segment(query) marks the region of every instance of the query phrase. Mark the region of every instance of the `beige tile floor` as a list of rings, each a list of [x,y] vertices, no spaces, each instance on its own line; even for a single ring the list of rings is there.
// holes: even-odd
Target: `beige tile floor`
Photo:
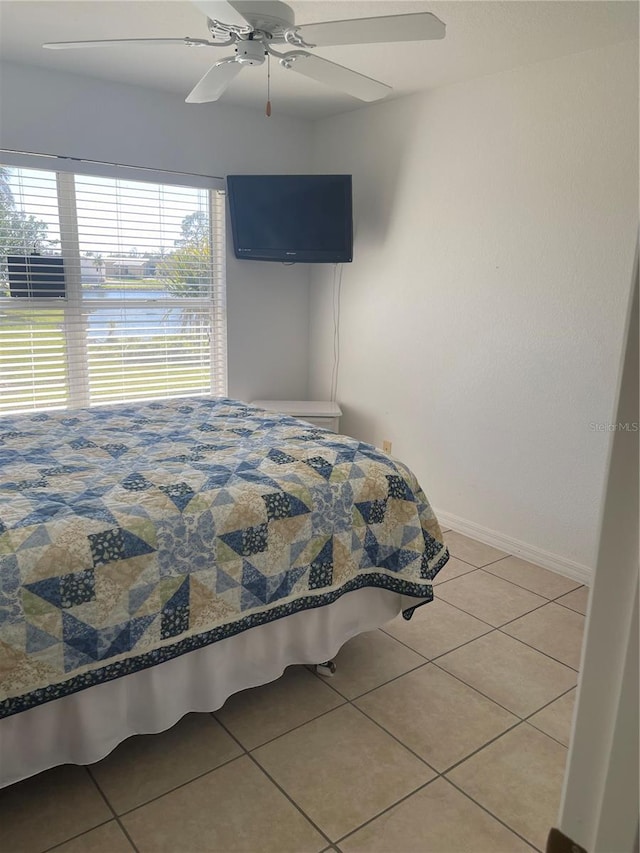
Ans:
[[[383,628],[348,641],[337,657],[338,671],[333,679],[322,679],[304,667],[292,667],[275,683],[239,694],[214,714],[189,714],[167,733],[131,738],[101,762],[88,768],[65,765],[0,792],[0,850],[4,853],[213,853],[510,853],[544,849],[547,832],[556,821],[568,744],[588,590],[575,582],[458,534],[446,533],[452,557],[435,584],[436,601],[419,609],[409,623],[400,617]]]

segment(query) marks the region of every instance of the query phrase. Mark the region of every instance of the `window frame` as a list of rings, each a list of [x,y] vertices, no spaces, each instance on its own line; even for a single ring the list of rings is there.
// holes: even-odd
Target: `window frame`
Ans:
[[[180,186],[207,191],[209,215],[210,275],[211,293],[205,297],[171,297],[171,309],[192,308],[208,312],[210,317],[209,363],[210,369],[208,392],[176,393],[125,399],[129,403],[188,396],[227,396],[226,247],[225,220],[225,184],[222,178],[58,157],[0,150],[0,162],[4,166],[53,172],[55,176],[57,191],[57,208],[60,230],[60,250],[65,270],[65,297],[0,297],[0,310],[25,312],[57,309],[64,311],[65,355],[68,388],[66,405],[35,405],[4,411],[0,415],[33,411],[58,410],[109,405],[114,401],[90,400],[88,342],[86,318],[91,309],[104,308],[104,302],[96,298],[92,299],[83,293],[75,186],[75,176],[116,179],[176,187]],[[109,307],[114,310],[133,310],[166,303],[159,299],[124,297],[109,299]]]

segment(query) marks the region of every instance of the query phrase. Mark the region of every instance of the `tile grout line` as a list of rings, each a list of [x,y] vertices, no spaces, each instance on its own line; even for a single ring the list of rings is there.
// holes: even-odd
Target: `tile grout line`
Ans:
[[[442,778],[442,774],[438,773],[435,777],[429,780],[418,787],[365,821],[357,827],[339,838],[333,843],[337,846],[343,841],[350,837],[388,812],[397,807],[418,793],[422,791],[430,785]]]
[[[487,624],[494,630],[500,631],[513,639],[517,639],[519,641],[549,658],[571,669],[575,672],[579,672],[579,669],[572,666],[535,647],[519,638],[514,637],[502,629],[518,620],[535,612],[550,604],[555,603],[555,600],[546,600],[543,604],[539,605],[531,610],[509,620],[499,626],[494,626],[472,613],[463,609],[457,605],[452,604],[445,599],[441,599],[446,603],[463,613]],[[584,620],[584,615],[572,610],[573,609],[565,607],[563,608],[578,615],[582,615]],[[455,578],[451,580],[457,580]]]
[[[555,737],[542,729],[530,720],[536,715],[564,697],[568,695],[572,691],[577,689],[577,685],[565,691],[557,697],[546,704],[523,719],[522,721],[528,724],[558,743],[566,749],[569,750],[569,745],[563,743]]]
[[[264,776],[269,780],[294,807],[311,826],[328,842],[328,846],[331,848],[333,844],[332,840],[287,792],[268,772],[257,760],[251,753],[247,753],[247,756]]]
[[[496,629],[507,636],[517,640],[529,648],[558,663],[566,667],[579,675],[579,668],[574,667],[569,664],[554,657],[548,653],[534,646],[518,637],[514,637],[507,632],[502,630],[502,628]]]
[[[123,833],[127,839],[135,853],[140,853],[138,846],[136,845],[131,836],[127,830],[124,826],[119,817],[120,816],[116,816],[116,821],[120,829]]]
[[[465,565],[469,566],[469,570],[458,574],[451,578],[441,579],[435,582],[441,573],[439,572],[432,581],[432,587],[435,593],[436,588],[452,581],[472,574],[476,571],[478,571],[479,567],[473,567],[471,564],[465,563]],[[464,562],[463,560],[458,562]],[[444,569],[447,564],[445,564]]]
[[[552,603],[554,603],[558,605],[571,612],[576,613],[586,618],[586,613],[582,613],[582,612],[571,607],[561,602],[559,598],[558,599],[554,599]]]
[[[172,793],[202,778],[207,775],[220,769],[230,764],[234,761],[242,757],[242,753],[227,760],[169,789],[158,795],[153,797],[126,810],[119,814],[116,814],[116,819],[126,817],[139,809],[143,808],[167,795]],[[195,712],[198,713],[206,713],[210,714],[214,712]],[[243,754],[246,754],[246,750],[243,749]]]
[[[484,693],[478,688],[468,683],[461,677],[449,671],[434,661],[431,661],[432,664],[445,674],[453,678],[489,701],[493,704],[517,718],[518,722],[524,721],[524,718],[514,711],[501,704],[501,703]]]
[[[398,675],[346,701],[354,705],[358,710],[362,710],[355,703],[365,697],[413,672],[414,672],[430,664],[436,666],[440,671],[462,683],[467,687],[485,698],[489,701],[516,717],[521,722],[523,718],[510,709],[502,705],[494,699],[485,694],[475,686],[469,684],[459,676],[450,672],[435,662],[450,653],[447,652],[432,659],[425,659],[424,663]],[[494,629],[494,631],[490,631],[480,637],[471,640],[457,648],[462,648],[467,645],[482,637],[486,637],[498,629]]]
[[[541,853],[540,848],[537,847],[520,833],[504,821],[492,813],[488,808],[478,801],[452,780],[447,777],[442,777],[460,793],[469,799],[477,806],[519,838],[538,853]]]
[[[574,592],[582,586],[582,585],[574,581],[577,585],[556,596],[550,598],[544,594],[531,589],[513,580],[504,577],[491,571],[490,566],[496,565],[493,563],[484,568],[486,571],[496,577],[506,581],[523,590],[547,599],[550,601],[555,601],[559,598]],[[551,571],[549,570],[542,569],[545,571]]]
[[[576,584],[576,586],[556,596],[549,597],[542,593],[537,592],[514,581],[506,578],[491,571],[490,567],[511,557],[518,559],[522,559],[515,555],[508,554],[503,557],[482,566],[474,566],[473,570],[476,571],[481,570],[485,570],[494,576],[530,593],[546,599],[548,603],[554,602],[560,604],[565,608],[584,616],[586,615],[580,611],[561,603],[559,599],[571,594],[584,587],[589,588],[586,584],[578,582],[559,573],[549,569],[545,569],[537,564],[531,564],[537,566],[537,567],[556,575],[566,580],[570,580]],[[434,585],[434,587],[441,585],[473,573],[472,571],[468,572],[465,572],[452,578],[446,580]],[[474,565],[450,552],[450,556],[457,560],[471,566]],[[435,587],[434,589],[434,595],[435,593]]]
[[[430,765],[409,747],[388,731],[379,723],[371,718],[348,699],[340,705],[319,716],[324,716],[327,714],[349,705],[357,712],[369,719],[372,723],[395,741],[397,741],[401,746],[415,757],[431,771],[435,773],[435,777],[412,791],[400,800],[392,804],[388,807],[368,820],[367,822],[374,819],[403,800],[415,793],[430,782],[440,777],[441,774]],[[259,768],[287,798],[296,808],[324,837],[328,839],[330,845],[338,844],[338,841],[332,841],[328,837],[315,823],[309,816],[295,801],[271,776],[249,751],[247,754]],[[271,740],[271,742],[287,735],[290,732],[286,732]],[[236,739],[229,730],[224,727],[233,738]],[[300,728],[307,724],[302,724],[294,728]],[[357,828],[351,831],[356,832]],[[255,747],[256,750],[261,747]]]
[[[351,702],[349,702],[352,708],[357,712],[361,714],[409,752],[430,770],[440,776],[440,772],[436,768],[431,765],[421,756],[410,747],[404,743],[395,735],[387,729],[383,724],[371,717],[368,713]]]
[[[486,807],[477,802],[467,793],[444,775],[480,751],[486,746],[521,725],[522,721],[518,720],[511,728],[491,740],[457,763],[441,772],[436,771],[436,776],[373,816],[353,830],[341,837],[334,843],[338,845],[347,838],[358,832],[366,826],[420,792],[439,779],[446,781],[454,787],[463,795],[473,802],[491,817],[534,849],[538,850],[512,827],[495,815]]]
[[[51,853],[69,842],[82,837],[91,832],[114,821],[114,817],[112,816],[90,828],[83,831],[61,841],[50,847],[44,848],[40,853]]]
[[[519,722],[526,722],[532,716],[548,706],[576,687],[575,685],[560,693],[543,705],[523,717],[511,709],[503,705],[491,696],[490,697],[477,687],[468,683],[461,677],[449,671],[444,667],[440,665],[437,661],[449,654],[474,642],[479,639],[489,636],[489,634],[500,630],[500,627],[490,626],[492,628],[489,631],[464,643],[459,646],[442,653],[432,658],[428,658],[418,651],[402,641],[397,639],[392,635],[386,634],[390,637],[400,643],[408,649],[415,652],[424,658],[424,663],[410,669],[366,691],[352,698],[348,698],[339,692],[337,688],[332,687],[333,690],[346,700],[350,705],[379,689],[392,683],[430,663],[437,667],[440,671],[454,678],[468,688],[472,690],[513,716],[517,718]],[[523,642],[519,638],[513,637],[505,632],[500,632],[514,641],[520,642],[525,646],[536,652],[573,671],[578,672],[575,669],[528,644]],[[370,719],[378,725],[391,736],[394,737],[384,726],[371,718]],[[547,735],[563,746],[565,745],[558,741],[550,735]],[[353,705],[359,710],[365,713],[358,705]],[[387,633],[383,628],[379,628],[383,633]],[[406,744],[399,741],[406,748]],[[304,723],[296,727],[297,728],[301,727]],[[281,735],[273,739],[274,740],[283,735]],[[321,677],[316,674],[316,677],[321,678]],[[544,604],[539,607],[546,606]],[[368,717],[370,715],[364,714]],[[541,733],[546,734],[546,732]]]
[[[558,604],[566,609],[583,616],[585,615],[576,610],[560,603],[559,599],[570,593],[563,593],[559,596],[555,598],[549,598],[539,593],[534,592],[502,577],[489,572],[493,576],[510,584],[517,588],[536,596],[545,599],[543,603],[511,619],[499,626],[492,625],[485,619],[464,609],[457,604],[453,604],[445,598],[437,595],[437,589],[447,583],[464,578],[475,572],[471,571],[457,576],[434,586],[434,600],[437,598],[452,607],[454,607],[463,613],[489,625],[495,629],[499,629],[549,604],[554,603]],[[477,567],[475,571],[485,570],[485,567]],[[568,592],[573,592],[576,590],[572,590]]]
[[[478,640],[488,637],[492,633],[500,632],[500,628],[495,627],[491,630],[486,632],[464,643],[445,652],[439,653],[429,660],[434,663],[444,657]],[[506,635],[515,640],[516,638]]]
[[[545,599],[541,596],[523,589],[524,588],[518,588],[532,595],[537,595],[538,598],[543,598],[543,602],[530,609],[523,612],[517,616],[501,624],[503,625],[509,624],[554,602],[553,600]],[[481,618],[457,605],[450,602],[445,598],[441,599],[451,606],[457,607],[462,612],[488,624],[487,620]],[[504,582],[514,586],[517,586],[509,581]],[[502,627],[493,625],[492,627],[497,628]],[[505,580],[502,578],[497,578],[500,580]],[[453,578],[452,580],[457,580],[457,578]],[[498,576],[492,575],[493,578]]]
[[[506,735],[512,732],[521,725],[525,724],[527,721],[517,717],[517,721],[512,725],[499,734],[493,737],[485,743],[477,748],[441,772],[443,776],[453,771],[466,762],[480,753],[487,747],[491,745]],[[568,748],[561,745],[566,750]],[[546,733],[540,732],[542,734]]]
[[[524,717],[499,702],[493,698],[484,693],[476,687],[468,683],[462,678],[450,672],[443,667],[437,664],[435,661],[449,652],[431,660],[425,659],[423,663],[404,672],[384,682],[369,690],[350,699],[342,695],[337,689],[332,687],[335,693],[343,699],[342,703],[321,713],[310,719],[293,727],[282,733],[249,749],[245,748],[248,753],[267,745],[312,722],[348,704],[353,706],[356,710],[365,715],[369,720],[375,724],[391,737],[399,742],[404,748],[408,750],[427,765],[431,769],[438,773],[427,761],[409,747],[399,738],[392,733],[381,723],[373,718],[365,711],[356,704],[356,702],[379,689],[396,681],[411,673],[416,671],[431,663],[435,666],[442,672],[463,684],[469,689],[477,693],[490,702],[516,718],[517,723],[505,730],[500,734],[488,741],[476,750],[460,761],[465,760],[476,752],[513,728],[521,722],[527,722],[530,717],[552,704],[567,693],[575,689],[575,685],[563,691],[544,704],[532,711]],[[466,645],[475,641],[470,639]],[[319,679],[323,678],[320,676],[315,676]],[[442,772],[448,772],[448,769]],[[486,634],[481,636],[488,636]],[[546,734],[546,732],[541,733]]]
[[[509,557],[515,557],[515,555],[500,551],[500,549],[493,549],[499,551],[505,555],[503,556],[484,564],[482,566],[478,566],[452,552],[450,547],[446,542],[444,543],[447,548],[450,557],[454,557],[455,559],[460,561],[475,568],[480,568],[500,562]],[[479,544],[484,545],[484,543],[479,543],[478,540],[471,540]],[[457,532],[452,530],[448,532],[456,533]],[[494,546],[485,546],[491,548]],[[463,536],[466,534],[458,534]],[[472,537],[466,537],[470,539]]]
[[[579,675],[579,671],[558,660],[547,655],[536,648],[525,643],[515,637],[500,631],[500,629],[495,629],[495,631],[483,635],[475,639],[483,639],[489,636],[490,633],[499,632],[510,639],[520,643],[531,650],[547,658]],[[486,695],[477,687],[468,683],[460,676],[448,670],[438,662],[449,654],[459,649],[454,649],[449,652],[444,653],[432,659],[430,662],[446,673],[454,677],[472,689],[484,696]],[[495,699],[487,695],[486,697],[496,704],[513,714],[520,716],[510,709],[502,705]],[[555,697],[558,698],[570,689],[575,689],[576,685],[572,686]],[[545,703],[540,709],[551,703]],[[464,645],[474,642],[473,639]],[[521,717],[523,720],[527,717]],[[464,648],[462,646],[457,648]],[[537,711],[531,712],[536,713]]]
[[[511,709],[503,705],[495,699],[482,692],[478,687],[468,683],[460,676],[448,670],[437,661],[455,651],[480,639],[486,638],[492,633],[500,631],[499,627],[492,630],[459,646],[425,661],[434,665],[441,671],[459,681],[499,707],[516,717],[522,722],[526,722],[532,716],[547,707],[572,690],[576,689],[576,685],[566,689],[540,707],[523,717]],[[403,677],[407,672],[395,677],[356,697],[351,701],[355,701],[396,680]],[[532,650],[577,673],[577,671],[565,664],[524,643],[521,643]],[[509,638],[518,642],[523,641],[505,634]],[[413,671],[422,667],[415,667]],[[406,647],[413,650],[410,646]]]
[[[97,781],[91,769],[91,765],[87,765],[86,769],[89,776],[110,810],[113,814],[116,821],[119,827],[129,842],[136,853],[139,853],[139,849],[124,826],[118,815],[106,795]]]
[[[530,726],[540,733],[544,735],[558,744],[564,748],[568,751],[569,747],[565,744],[552,735],[542,729],[534,723],[529,720],[524,720],[523,722]],[[561,696],[557,698],[562,698]]]
[[[327,842],[329,848],[333,847],[333,842],[328,836],[306,813],[284,789],[280,784],[276,782],[266,770],[256,759],[250,751],[246,750],[234,734],[221,721],[216,720],[232,739],[243,749],[244,753],[258,769],[282,794],[294,807],[316,830]],[[326,851],[326,846],[321,849]]]
[[[452,603],[443,598],[442,601],[457,609],[461,612],[478,620],[488,625],[495,630],[499,630],[503,627],[512,623],[523,617],[532,613],[552,603],[552,600],[546,600],[541,604],[511,619],[510,619],[498,626],[493,625],[480,617],[462,608],[458,605]]]
[[[344,697],[334,689],[337,694],[343,701],[332,707],[301,723],[295,725],[283,732],[255,745],[249,748],[243,746],[243,750],[247,754],[255,750],[272,743],[287,734],[296,730],[313,721],[320,719],[335,710],[349,703],[349,700]],[[229,733],[231,733],[227,726],[220,721],[216,716],[216,721]],[[242,746],[236,735],[232,737]],[[208,712],[213,715],[217,712]],[[321,678],[321,676],[316,677]]]
[[[512,624],[525,616],[529,615],[534,612],[549,604],[558,604],[566,610],[582,617],[583,621],[583,633],[584,631],[584,623],[586,619],[585,615],[579,612],[560,604],[556,599],[551,599],[544,605],[506,622],[496,629],[507,635],[517,640],[555,661],[573,670],[574,672],[579,673],[579,668],[574,667],[554,657],[550,654],[530,644],[518,637],[514,637],[502,629]]]
[[[498,627],[501,629],[536,611],[541,609],[543,607],[548,606],[552,604],[556,604],[556,600],[547,600],[544,604],[532,609],[531,611],[528,611],[520,616],[515,617],[503,623]],[[564,610],[571,610],[565,607]]]
[[[585,586],[589,589],[589,585],[575,580],[575,579],[562,574],[552,569],[547,569],[542,566],[540,566],[536,563],[531,563],[531,561],[526,560],[518,555],[506,552],[503,552],[504,556],[485,564],[482,566],[474,566],[474,568],[483,568],[483,569],[496,564],[510,558],[520,559],[524,562],[528,562],[537,567],[557,576],[573,582],[578,585],[574,588],[560,595],[566,595],[575,591],[575,589]],[[450,548],[445,541],[445,544],[447,548],[450,556],[469,565],[475,565],[466,560],[465,560],[452,552]],[[478,541],[480,540],[475,540],[465,534],[460,533],[451,529],[446,532],[455,533],[481,545],[485,545],[486,544]],[[512,581],[508,581],[515,584],[513,585],[519,585]],[[485,546],[492,548],[495,546]],[[523,589],[527,589],[526,587],[522,587]],[[499,548],[494,550],[500,550]]]
[[[407,745],[396,737],[390,732],[383,725],[372,718],[355,703],[365,697],[381,688],[386,686],[420,669],[429,664],[436,666],[440,671],[453,678],[508,713],[517,718],[518,722],[528,722],[529,718],[541,711],[576,688],[576,685],[571,686],[557,695],[544,704],[532,711],[527,715],[523,717],[511,709],[506,707],[496,700],[484,693],[475,686],[470,684],[458,675],[450,672],[436,662],[436,661],[445,656],[450,652],[446,652],[432,659],[425,658],[424,662],[374,687],[360,694],[351,698],[346,697],[328,683],[327,684],[343,701],[339,704],[320,713],[304,722],[300,723],[273,737],[250,748],[244,747],[238,739],[234,735],[234,738],[244,750],[248,753],[270,744],[292,732],[297,730],[312,722],[322,718],[333,711],[337,710],[345,705],[349,704],[369,718],[373,722],[381,728],[392,737],[397,740],[406,748],[413,752]],[[450,651],[454,651],[471,643],[480,638],[474,638],[461,646]],[[324,683],[323,677],[316,674],[316,677]],[[481,636],[486,638],[491,631]],[[216,716],[216,721],[223,725]],[[431,765],[427,765],[433,770],[436,770]],[[414,651],[411,647],[407,646],[408,649]],[[416,752],[415,756],[421,758]],[[225,730],[230,731],[225,725]],[[216,712],[210,712],[213,716]],[[546,733],[539,729],[544,735]],[[424,759],[421,760],[428,764]],[[494,632],[499,629],[493,629]],[[504,733],[510,729],[506,729]],[[491,742],[487,740],[487,744]]]
[[[433,767],[423,758],[389,731],[380,723],[371,717],[364,711],[357,706],[350,700],[346,700],[346,702],[326,713],[339,709],[349,704],[355,711],[360,713],[378,728],[409,752],[431,771],[436,774],[434,777],[416,788],[400,799],[390,805],[376,814],[347,834],[334,842],[329,842],[338,846],[340,841],[357,831],[361,828],[414,794],[421,790],[429,784],[443,775]],[[257,763],[260,768],[268,777],[293,803],[300,812],[315,826],[316,826],[306,813],[280,786],[255,759],[250,753],[247,754]],[[290,732],[286,732],[274,739],[285,736]],[[304,724],[295,728],[301,728]],[[420,666],[425,666],[426,662]],[[514,725],[519,725],[520,721]]]
[[[449,556],[472,567],[476,570],[484,570],[501,579],[509,583],[533,594],[546,598],[551,601],[563,596],[569,594],[586,585],[573,579],[552,570],[543,567],[533,563],[531,565],[571,582],[577,585],[556,596],[549,597],[543,593],[539,593],[514,581],[492,572],[490,567],[510,558],[520,559],[517,555],[507,554],[503,557],[480,566],[476,566],[469,562],[454,554],[449,549]],[[466,572],[441,582],[446,583],[459,577],[463,577],[472,572]]]
[[[418,652],[407,646],[405,647],[424,659],[418,664],[396,675],[384,682],[374,687],[357,694],[356,696],[350,697],[345,697],[337,688],[327,684],[347,703],[351,703],[365,696],[381,687],[385,686],[395,681],[404,676],[421,668],[430,661]],[[317,678],[321,679],[326,677],[316,674]]]
[[[327,841],[330,846],[333,842],[328,837],[298,805],[264,769],[231,731],[219,720],[215,718],[216,721],[242,750],[241,754],[234,757],[184,782],[169,789],[161,794],[135,806],[125,811],[120,815],[117,814],[95,780],[93,780],[113,814],[115,819],[120,826],[137,853],[139,853],[138,849],[120,822],[119,818],[127,816],[140,809],[198,780],[245,756],[251,760],[259,769],[285,796],[303,816]],[[341,704],[319,715],[315,719],[328,713],[332,710],[336,710]],[[203,712],[213,717],[215,712]],[[275,740],[284,735],[280,735],[271,740]],[[78,837],[87,833],[82,832]],[[254,749],[261,748],[257,745]],[[343,702],[342,705],[347,704],[347,702]],[[260,746],[266,745],[262,743]],[[287,732],[282,734],[289,734]],[[106,823],[111,821],[104,821]],[[300,726],[294,727],[299,728]]]
[[[551,700],[530,714],[522,718],[522,722],[529,722],[530,718],[541,711],[547,708],[555,702],[562,698],[572,691],[577,689],[577,685],[574,686],[564,691],[555,698]]]
[[[515,641],[548,659],[580,675],[580,670],[557,658],[555,658],[551,655],[526,642],[519,637],[515,637],[500,628],[494,628],[493,631],[487,631],[486,633],[474,638],[455,648],[431,658],[430,663],[434,663],[442,658],[467,646],[471,643],[475,643],[476,640],[481,640],[488,636],[497,632],[510,639]]]
[[[428,657],[411,646],[406,642],[399,639],[382,628],[379,629],[388,636],[400,643],[408,649],[414,652],[424,658],[425,662],[431,662],[445,655],[458,650],[483,637],[485,637],[497,630],[496,628],[490,626],[486,623],[484,623],[489,629],[487,631],[462,643],[432,657]],[[366,691],[366,693],[371,692],[371,691]]]
[[[565,592],[554,598],[549,598],[539,593],[533,591],[516,583],[498,575],[492,575],[522,590],[545,599],[545,601],[541,604],[529,611],[524,612],[513,619],[506,622],[499,626],[495,626],[478,616],[467,611],[443,598],[438,597],[437,592],[438,587],[442,586],[450,581],[465,577],[472,574],[477,571],[484,570],[489,566],[494,565],[514,555],[506,555],[506,556],[497,560],[480,567],[474,567],[471,571],[463,573],[445,581],[433,585],[434,599],[439,598],[437,599],[465,614],[479,621],[488,626],[490,630],[481,635],[470,640],[431,658],[428,657],[402,640],[399,639],[387,631],[383,625],[376,630],[380,630],[388,636],[400,643],[410,650],[424,658],[426,661],[433,662],[444,655],[457,650],[479,638],[485,636],[493,631],[499,630],[515,621],[540,609],[550,603],[560,603],[558,599],[574,591],[583,585],[579,585],[574,589]],[[559,663],[577,671],[572,667],[532,646],[528,646],[531,648]],[[359,698],[369,692],[372,692],[370,690],[353,698]],[[566,606],[567,605],[562,605],[566,609],[580,613]],[[519,638],[511,637],[511,638],[522,642]],[[452,554],[450,555],[459,560],[461,559]],[[389,682],[385,682],[377,686],[382,686]],[[469,563],[465,563],[468,565],[473,565]],[[525,645],[530,645],[526,643],[522,643]],[[504,632],[508,636],[512,636]],[[461,562],[467,562],[462,560],[461,560]]]

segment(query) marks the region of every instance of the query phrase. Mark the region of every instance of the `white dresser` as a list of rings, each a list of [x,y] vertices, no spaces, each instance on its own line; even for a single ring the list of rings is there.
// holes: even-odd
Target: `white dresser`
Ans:
[[[270,411],[277,412],[301,419],[315,426],[326,428],[339,433],[339,422],[342,412],[337,403],[328,401],[271,400],[254,400],[250,404]]]

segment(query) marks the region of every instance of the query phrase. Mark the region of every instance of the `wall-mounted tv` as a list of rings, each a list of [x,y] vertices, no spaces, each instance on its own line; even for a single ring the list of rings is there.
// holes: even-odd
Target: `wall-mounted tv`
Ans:
[[[226,178],[235,257],[242,259],[301,263],[328,263],[351,262],[353,241],[351,175],[231,175]]]

